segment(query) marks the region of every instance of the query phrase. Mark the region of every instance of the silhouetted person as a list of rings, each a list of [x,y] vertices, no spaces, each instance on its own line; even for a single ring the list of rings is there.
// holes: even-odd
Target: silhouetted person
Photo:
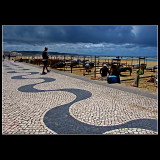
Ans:
[[[47,72],[49,72],[51,71],[47,69],[49,68],[47,68],[49,55],[47,53],[48,48],[46,46],[45,49],[42,53],[43,60],[42,60],[44,64],[43,69],[43,70],[42,74],[46,74],[48,73],[44,72],[46,67]]]
[[[11,55],[9,53],[8,58],[10,60]]]
[[[5,55],[3,53],[3,63],[5,59]]]

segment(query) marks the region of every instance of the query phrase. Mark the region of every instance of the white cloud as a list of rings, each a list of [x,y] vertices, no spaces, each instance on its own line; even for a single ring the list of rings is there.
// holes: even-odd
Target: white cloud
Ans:
[[[90,55],[96,55],[111,56],[109,55],[116,56],[123,56],[121,55],[128,56],[142,56],[145,54],[148,56],[156,56],[157,54],[157,52],[156,47],[137,46],[134,44],[127,43],[125,44],[119,45],[121,44],[103,43],[94,44],[92,43],[53,43],[37,45],[25,44],[17,45],[13,44],[3,43],[3,50],[14,51],[12,50],[19,51],[43,51],[46,46],[48,47],[48,52],[52,52],[69,53],[85,54]]]
[[[139,27],[137,26],[131,26],[133,27],[132,32],[135,36],[137,36],[139,32]]]

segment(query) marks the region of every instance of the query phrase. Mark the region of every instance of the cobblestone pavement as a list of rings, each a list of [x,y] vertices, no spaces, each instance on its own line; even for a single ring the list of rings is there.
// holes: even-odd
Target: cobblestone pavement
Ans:
[[[106,82],[99,82],[75,75],[63,72],[53,70],[49,73],[41,76],[42,68],[28,64],[10,61],[7,60],[3,62],[2,74],[2,134],[106,134],[158,134],[158,103],[156,94],[142,92],[138,89],[131,89],[120,84],[111,85]]]

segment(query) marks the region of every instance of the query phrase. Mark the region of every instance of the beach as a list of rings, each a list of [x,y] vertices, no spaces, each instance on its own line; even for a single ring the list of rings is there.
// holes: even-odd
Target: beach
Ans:
[[[72,74],[80,75],[81,76],[85,76],[89,78],[99,80],[101,81],[100,76],[101,78],[100,72],[100,68],[102,68],[104,62],[105,63],[113,61],[110,59],[97,58],[96,61],[99,65],[96,68],[96,78],[93,77],[95,77],[94,72],[94,68],[91,69],[91,72],[86,72],[84,68],[83,70],[82,67],[82,65],[78,65],[78,66],[82,68],[78,68],[73,67],[72,70]],[[158,72],[158,69],[155,69],[155,72],[148,70],[145,69],[143,75],[140,75],[139,87],[137,88],[144,90],[144,92],[147,91],[156,92],[158,91],[158,87],[155,85],[153,81],[152,82],[148,82],[151,80],[151,76],[155,76]],[[130,71],[122,72],[120,77],[121,83],[122,84],[133,88],[131,85],[133,82],[136,76],[136,70],[138,69],[132,69],[132,73],[130,77]],[[125,59],[127,60],[121,60],[121,63],[125,64],[126,66],[130,66],[134,64],[139,64],[139,60],[131,60]],[[147,64],[146,68],[151,68],[154,66],[158,65],[158,61],[145,61],[145,63],[143,59],[140,62],[140,63],[144,63]],[[52,59],[57,59],[64,60],[64,56],[53,56],[49,58]],[[93,55],[92,58],[85,58],[85,61],[86,60],[89,62],[93,62],[94,64],[95,60]],[[71,69],[70,66],[66,66],[65,68],[65,72],[67,72],[71,73]],[[84,58],[78,58],[80,57],[74,56],[76,57],[72,57],[72,61],[73,60],[81,59],[82,62],[84,60]],[[22,56],[22,59],[31,59],[34,57],[30,56]],[[71,58],[71,57],[72,56],[65,56],[65,61],[69,61]],[[38,56],[36,57],[35,55],[35,59],[41,59],[43,58]],[[12,58],[13,60],[16,59],[20,59],[20,56],[15,57],[17,58]],[[64,68],[56,68],[63,71],[64,71]],[[50,68],[52,69],[51,66]],[[147,78],[142,78],[145,77]],[[41,65],[43,65],[42,63]]]
[[[157,92],[158,88],[155,86],[153,82],[146,82],[150,80],[150,77],[146,78],[142,78],[145,77],[150,76],[154,75],[152,76],[156,75],[156,72],[152,72],[149,70],[144,70],[144,74],[139,76],[141,77],[141,78],[139,82],[139,88],[141,88],[145,90],[149,90]],[[135,78],[136,76],[136,70],[138,69],[133,69],[132,75],[130,76],[122,77],[122,76],[120,77],[121,79],[122,80]],[[152,61],[147,61],[147,68],[148,68],[158,65],[158,62]],[[134,80],[129,80],[127,81],[121,81],[121,83],[126,85],[128,86],[132,85],[130,84],[133,83]],[[121,74],[125,75],[129,75],[129,72],[124,72]],[[136,59],[134,62],[133,60],[133,64],[137,64],[137,63]],[[131,63],[131,60],[130,61]],[[142,62],[143,64],[143,61]]]
[[[147,82],[152,78],[146,76],[154,76],[158,73],[158,69],[156,69],[155,72],[150,71],[152,70],[144,70],[144,74],[142,75],[140,75],[139,87],[138,88],[145,90],[143,91],[147,91],[149,90],[155,92],[159,91],[158,90],[158,87],[152,82]],[[127,86],[132,87],[131,84],[132,84],[134,80],[128,80],[131,79],[135,79],[136,75],[136,70],[138,69],[133,69],[132,72],[131,77],[129,71],[124,72],[120,73],[123,74],[120,76],[121,84],[123,84]],[[137,64],[140,62],[136,60],[121,60],[121,63],[127,63],[127,65],[136,64]],[[75,74],[83,76],[84,71],[76,68],[73,68],[72,71],[73,74]],[[150,68],[154,66],[158,65],[158,62],[156,61],[147,61],[147,68]],[[85,70],[85,76],[91,78],[95,77],[94,76],[94,68],[92,68],[90,73],[89,71],[89,75]],[[100,72],[98,75],[98,70],[99,72],[101,67],[97,67],[96,69],[97,73],[96,75],[96,79],[100,80],[101,74],[100,76]],[[101,63],[106,61],[108,63],[108,59],[99,59],[100,64]],[[71,72],[69,68],[64,72]],[[144,60],[141,60],[141,63],[144,63]],[[112,61],[110,60],[109,60],[110,63]],[[148,78],[143,78],[143,77],[147,77]],[[91,61],[94,62],[94,60]],[[124,80],[126,81],[123,81]]]

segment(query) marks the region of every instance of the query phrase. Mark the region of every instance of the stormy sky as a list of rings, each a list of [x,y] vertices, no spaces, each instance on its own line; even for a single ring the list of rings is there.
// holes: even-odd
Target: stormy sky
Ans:
[[[14,50],[38,51],[42,51],[46,45],[49,49],[48,52],[51,51],[69,53],[89,54],[100,55],[106,55],[112,54],[116,55],[133,56],[139,54],[140,56],[144,55],[149,56],[157,56],[157,33],[158,31],[157,26],[126,26],[128,25],[123,26],[117,25],[119,26],[89,26],[85,25],[75,26],[60,26],[3,26],[2,31],[3,32],[2,36],[3,40],[2,44],[3,50]]]

